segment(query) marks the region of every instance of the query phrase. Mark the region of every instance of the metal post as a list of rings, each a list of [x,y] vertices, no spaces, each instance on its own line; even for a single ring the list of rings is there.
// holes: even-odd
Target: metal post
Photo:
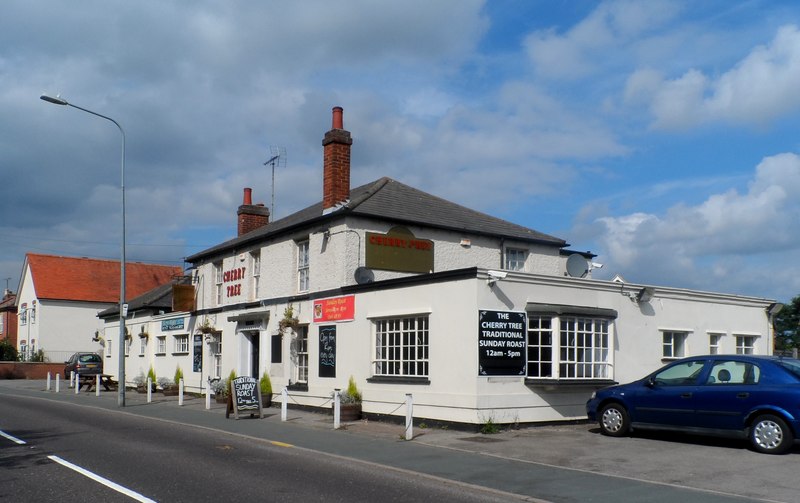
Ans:
[[[205,393],[205,406],[206,410],[210,410],[211,406],[210,396],[210,382],[206,382]]]
[[[184,392],[184,381],[182,377],[179,381],[179,406],[183,406]]]
[[[69,388],[72,388],[74,384],[75,374],[75,372],[74,371],[70,371],[70,379]]]
[[[95,392],[96,396],[100,397],[100,392],[101,378],[100,374],[97,374],[96,377],[96,381],[95,388],[96,388]]]
[[[411,393],[406,393],[406,410],[405,433],[405,440],[413,440],[413,399]]]
[[[79,394],[80,386],[80,379],[78,375],[76,373],[75,375],[74,392],[76,395]]]
[[[334,429],[340,429],[340,416],[341,418],[340,409],[340,390],[336,389],[334,392]]]
[[[283,422],[287,421],[288,411],[288,391],[286,387],[284,387],[281,392],[282,397],[281,418]]]
[[[122,136],[121,161],[121,206],[122,214],[121,231],[122,235],[121,242],[120,275],[119,319],[120,325],[118,347],[119,352],[118,361],[118,406],[125,407],[125,318],[127,314],[127,305],[125,301],[126,279],[126,216],[125,193],[125,150],[126,138],[124,130],[118,122],[110,117],[92,111],[70,103],[59,97],[54,98],[43,94],[40,99],[54,104],[69,106],[112,122],[119,130]]]
[[[147,403],[151,403],[152,399],[152,380],[149,376],[147,379]]]

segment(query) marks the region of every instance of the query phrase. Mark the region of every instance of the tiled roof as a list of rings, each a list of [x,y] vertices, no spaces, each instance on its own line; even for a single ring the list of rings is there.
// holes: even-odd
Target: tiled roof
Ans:
[[[34,254],[30,253],[26,255],[26,263],[30,269],[37,298],[53,300],[66,300],[90,302],[119,302],[120,282],[120,261]],[[181,267],[127,262],[126,267],[126,300],[140,295],[151,290],[160,285],[171,282],[173,277],[183,275]]]
[[[316,204],[248,233],[203,251],[187,258],[188,262],[195,262],[207,256],[282,233],[288,230],[303,226],[316,225],[322,226],[323,222],[350,214],[401,224],[437,228],[474,234],[538,243],[562,248],[568,245],[564,240],[476,211],[432,195],[389,178],[385,177],[351,190],[349,202],[336,211],[323,215],[322,201]]]

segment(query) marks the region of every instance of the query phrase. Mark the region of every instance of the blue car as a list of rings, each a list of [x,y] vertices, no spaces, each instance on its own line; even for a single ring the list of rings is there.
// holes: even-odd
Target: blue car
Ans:
[[[603,434],[616,437],[627,435],[633,430],[649,429],[678,431],[696,434],[748,438],[753,449],[761,453],[780,454],[789,451],[800,432],[800,360],[773,356],[737,355],[707,355],[687,358],[675,361],[642,379],[628,384],[611,386],[594,392],[585,407],[590,421],[597,421]]]

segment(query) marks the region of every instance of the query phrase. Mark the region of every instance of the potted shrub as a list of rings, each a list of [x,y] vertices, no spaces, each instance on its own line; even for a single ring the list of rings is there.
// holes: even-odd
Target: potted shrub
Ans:
[[[226,379],[218,379],[211,382],[211,389],[214,394],[215,400],[218,403],[225,403],[227,398],[228,390],[228,384]]]
[[[155,372],[152,366],[150,366],[147,376],[148,377],[150,378],[151,386],[151,391],[156,391],[157,379],[156,373]],[[145,393],[146,391],[146,380],[145,382]]]
[[[146,385],[147,379],[143,371],[140,371],[138,375],[133,378],[133,383],[136,388],[137,392],[142,393],[146,393]]]
[[[272,403],[272,388],[271,381],[267,372],[265,371],[260,379],[259,384],[262,400],[262,407],[265,408],[271,407]]]
[[[340,420],[345,421],[355,421],[361,419],[362,409],[362,397],[361,393],[358,389],[353,376],[350,376],[347,388],[340,392]]]
[[[158,378],[158,385],[161,389],[162,393],[166,396],[172,396],[177,395],[178,391],[177,388],[170,379],[165,377]]]

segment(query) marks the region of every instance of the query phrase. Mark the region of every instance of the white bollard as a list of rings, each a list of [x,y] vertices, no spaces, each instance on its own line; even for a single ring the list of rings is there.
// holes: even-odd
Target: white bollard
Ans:
[[[281,393],[282,397],[281,418],[283,422],[287,421],[288,411],[288,391],[286,387],[284,387]]]
[[[340,390],[336,389],[334,392],[334,429],[340,429],[340,416],[341,418],[340,409]]]
[[[55,392],[58,393],[59,393],[60,389],[60,374],[56,373]]]
[[[51,389],[51,374],[48,370],[47,374],[46,389],[48,391],[52,390]]]
[[[210,383],[207,383],[205,389],[205,406],[206,410],[210,410],[211,406],[210,393]]]
[[[408,393],[406,395],[406,411],[405,434],[405,440],[413,440],[413,401],[412,394]]]
[[[75,373],[74,371],[70,371],[70,379],[69,388],[72,388],[74,384]]]
[[[149,376],[147,379],[147,403],[151,403],[152,401],[152,380]]]
[[[80,388],[80,379],[78,375],[76,373],[74,379],[75,380],[74,385],[74,392],[76,395],[79,394]]]
[[[183,406],[184,390],[184,381],[182,377],[179,381],[179,403],[178,401],[179,406]]]
[[[96,390],[95,393],[98,398],[100,396],[100,392],[101,378],[100,374],[97,374],[96,377],[96,381],[95,386]]]

